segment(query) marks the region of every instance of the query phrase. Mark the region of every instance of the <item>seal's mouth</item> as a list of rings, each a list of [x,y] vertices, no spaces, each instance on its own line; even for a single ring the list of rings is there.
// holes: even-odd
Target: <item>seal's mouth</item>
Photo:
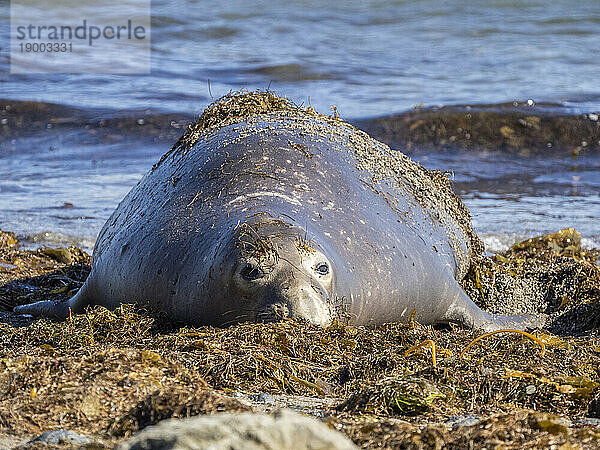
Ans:
[[[260,323],[264,323],[277,322],[282,320],[292,318],[292,310],[290,306],[285,302],[278,302],[260,308],[257,313],[256,321]]]
[[[275,292],[271,291],[269,295],[259,302],[256,315],[256,321],[262,323],[274,322],[289,319],[301,320],[317,326],[327,326],[332,322],[329,298],[329,293],[321,286],[301,284],[288,289],[282,289]]]

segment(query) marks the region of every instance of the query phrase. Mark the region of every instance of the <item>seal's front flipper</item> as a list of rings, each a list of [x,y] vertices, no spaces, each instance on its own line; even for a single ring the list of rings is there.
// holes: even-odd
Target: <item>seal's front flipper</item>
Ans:
[[[66,319],[69,315],[69,301],[40,301],[34,303],[17,306],[12,310],[18,314],[27,314],[35,316],[39,316],[62,320]]]
[[[72,314],[83,312],[86,306],[91,302],[88,294],[89,286],[87,279],[81,289],[72,298],[67,301],[41,301],[24,305],[17,306],[12,310],[18,314],[27,314],[40,317],[47,317],[60,320],[64,320]]]

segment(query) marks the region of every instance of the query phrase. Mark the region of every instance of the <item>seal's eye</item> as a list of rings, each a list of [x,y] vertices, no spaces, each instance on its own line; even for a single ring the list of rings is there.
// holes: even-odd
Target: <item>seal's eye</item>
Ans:
[[[324,263],[320,263],[316,265],[315,270],[319,275],[327,275],[329,272],[329,268],[328,264]]]
[[[264,272],[257,265],[250,263],[246,263],[242,269],[241,268],[240,274],[243,278],[249,281],[253,281],[261,278],[264,276]]]

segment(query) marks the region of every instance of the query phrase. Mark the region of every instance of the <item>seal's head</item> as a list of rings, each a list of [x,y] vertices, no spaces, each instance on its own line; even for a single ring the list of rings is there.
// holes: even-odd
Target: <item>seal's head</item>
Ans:
[[[290,318],[302,319],[319,326],[326,326],[331,323],[330,301],[334,296],[334,272],[331,260],[310,240],[306,238],[306,232],[282,221],[269,219],[238,225],[233,234],[233,238],[224,246],[223,257],[219,265],[222,271],[222,296],[239,300],[241,309],[246,312],[242,316],[232,317],[225,311],[223,324],[246,320],[267,322]]]

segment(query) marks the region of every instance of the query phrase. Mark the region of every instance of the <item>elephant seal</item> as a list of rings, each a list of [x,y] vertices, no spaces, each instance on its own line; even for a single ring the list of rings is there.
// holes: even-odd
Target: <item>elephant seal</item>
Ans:
[[[16,307],[18,313],[59,317],[83,311],[87,305],[98,304],[113,308],[124,302],[148,305],[186,324],[223,326],[243,321],[269,321],[284,318],[299,318],[322,327],[341,317],[356,326],[414,319],[425,324],[453,322],[486,329],[531,327],[537,324],[532,316],[498,316],[480,310],[457,284],[466,274],[470,259],[483,249],[471,227],[469,211],[452,191],[446,175],[426,169],[346,123],[317,114],[312,108],[302,108],[269,92],[228,94],[208,107],[199,119],[125,197],[101,230],[94,249],[91,274],[79,292],[68,302],[47,301]]]

